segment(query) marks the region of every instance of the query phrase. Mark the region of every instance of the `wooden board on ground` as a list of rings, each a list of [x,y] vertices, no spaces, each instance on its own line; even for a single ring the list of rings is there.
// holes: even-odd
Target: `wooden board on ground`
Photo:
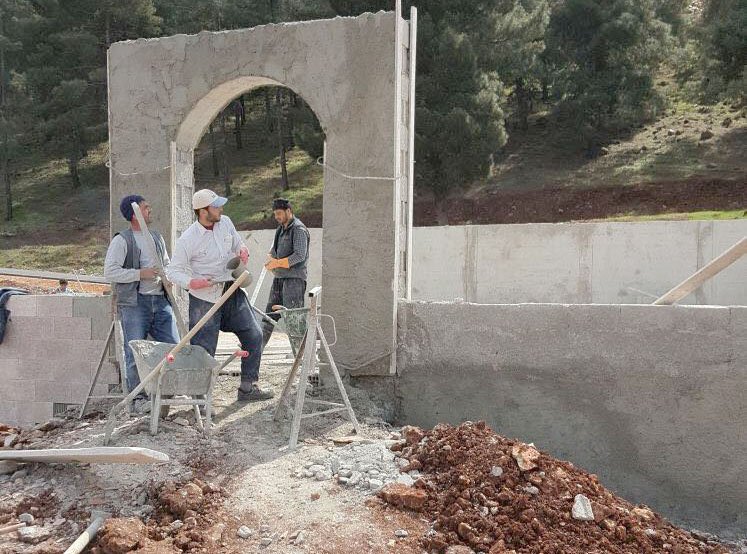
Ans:
[[[170,457],[164,453],[146,448],[136,447],[91,447],[89,448],[67,449],[12,450],[8,451],[0,451],[0,460],[7,460],[29,462],[54,463],[76,462],[89,463],[118,463],[141,464],[168,462]]]

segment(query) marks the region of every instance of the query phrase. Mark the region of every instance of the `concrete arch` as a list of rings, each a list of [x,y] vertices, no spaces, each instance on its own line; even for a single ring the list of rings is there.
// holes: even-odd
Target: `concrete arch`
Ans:
[[[125,224],[117,214],[118,201],[124,194],[141,193],[155,206],[155,225],[172,241],[192,222],[193,151],[211,119],[230,101],[242,93],[262,85],[283,85],[293,90],[311,106],[326,134],[326,146],[323,207],[325,215],[323,278],[325,312],[335,317],[341,338],[333,351],[341,368],[357,374],[389,374],[395,370],[397,299],[407,296],[407,236],[411,218],[408,203],[411,187],[411,119],[409,44],[415,39],[408,23],[394,13],[381,12],[357,17],[255,27],[251,29],[203,33],[115,43],[108,53],[111,208],[112,233]]]

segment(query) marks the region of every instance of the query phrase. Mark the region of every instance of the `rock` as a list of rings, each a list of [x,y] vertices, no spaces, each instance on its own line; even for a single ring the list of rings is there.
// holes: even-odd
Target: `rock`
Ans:
[[[460,522],[457,528],[457,535],[464,540],[469,540],[470,536],[474,535],[474,529],[470,525],[465,522]]]
[[[337,472],[340,477],[347,478],[351,477],[353,472],[349,469],[348,468],[344,468],[342,469],[341,469]]]
[[[297,535],[293,540],[294,545],[300,545],[304,543],[306,539],[306,535],[305,531],[299,531]]]
[[[475,554],[473,550],[467,546],[459,545],[452,545],[454,546],[449,546],[445,552],[445,554]]]
[[[518,466],[521,471],[528,471],[538,467],[536,463],[540,456],[540,454],[533,445],[519,444],[512,447],[511,455],[516,461]]]
[[[423,439],[425,435],[425,431],[419,427],[411,426],[404,426],[401,430],[401,434],[405,439],[407,445],[411,445],[419,443]]]
[[[531,485],[524,487],[524,491],[528,493],[528,494],[535,495],[539,494],[539,490],[536,486]]]
[[[713,169],[717,168],[717,164],[716,164],[712,162],[708,162],[710,163],[706,163],[706,168]]]
[[[675,136],[676,132],[675,130],[670,128],[670,129],[667,130],[667,136]]]
[[[414,484],[415,480],[410,475],[406,474],[402,474],[397,477],[396,482],[402,484],[406,486],[411,486]]]
[[[34,516],[29,513],[23,513],[18,516],[18,520],[25,523],[29,525],[34,522]]]
[[[726,128],[730,127],[732,123],[732,119],[729,117],[728,117],[724,119],[721,124],[724,128]]]
[[[260,545],[263,546],[269,546],[271,543],[272,545],[273,540],[271,537],[265,537],[260,540]]]
[[[180,417],[178,417],[173,420],[173,423],[183,426],[187,427],[190,426],[190,422],[186,418]]]
[[[261,525],[259,530],[260,534],[266,534],[270,533],[270,526],[265,524],[266,525]],[[318,500],[318,495],[317,498]]]
[[[396,529],[394,533],[396,537],[400,538],[404,538],[408,536],[409,534],[407,530],[403,529]]]
[[[15,473],[18,470],[19,466],[18,462],[4,460],[0,462],[0,475],[7,475]]]
[[[3,443],[3,447],[6,448],[11,448],[17,440],[18,436],[17,434],[11,434],[6,436]]]
[[[177,519],[172,522],[169,526],[170,531],[174,532],[179,530],[180,528],[184,526],[184,523],[180,520]]]
[[[347,485],[349,481],[349,479],[345,477],[339,476],[338,477],[337,482],[342,485]]]
[[[643,507],[636,507],[631,510],[632,514],[640,518],[640,519],[649,520],[654,518],[654,514],[649,508]]]
[[[115,518],[107,521],[100,532],[97,544],[106,554],[124,554],[137,549],[141,539],[145,537],[147,533],[146,528],[142,521],[136,518]]]
[[[398,483],[393,483],[387,485],[378,492],[378,496],[388,503],[398,507],[402,507],[416,511],[421,511],[424,507],[427,497],[427,493],[421,489],[417,489]]]
[[[713,137],[714,136],[713,132],[709,130],[706,130],[701,132],[700,139],[702,141],[707,140]]]
[[[17,536],[20,541],[29,544],[37,544],[50,538],[52,534],[52,529],[36,526],[28,526],[17,529]]]
[[[499,466],[492,466],[491,471],[491,476],[494,477],[501,477],[503,474],[503,469]]]
[[[248,539],[253,533],[251,529],[249,527],[242,525],[237,531],[237,536],[242,539]]]
[[[316,473],[325,471],[326,470],[326,466],[321,464],[313,464],[307,468],[311,473],[315,475]]]
[[[382,481],[378,479],[371,479],[369,482],[369,488],[374,491],[377,491],[383,487],[384,485],[383,481]]]
[[[348,484],[351,486],[355,486],[361,481],[362,475],[361,473],[357,471],[353,471],[351,475],[348,480]]]
[[[187,510],[195,510],[201,506],[204,500],[204,496],[201,488],[194,483],[188,483],[175,491],[173,483],[168,483],[164,488],[160,496],[161,500],[170,510],[174,515],[187,518]]]
[[[213,542],[220,542],[226,527],[225,523],[218,523],[207,530],[207,534]]]
[[[12,475],[11,479],[15,480],[16,479],[20,479],[24,478],[28,475],[28,471],[25,469],[21,469],[17,471]]]
[[[328,480],[332,478],[332,474],[327,471],[319,471],[315,473],[315,479],[318,481],[324,481]]]
[[[594,516],[590,500],[582,494],[577,494],[575,497],[572,509],[572,518],[581,521],[594,521]]]
[[[338,473],[340,466],[340,462],[339,458],[333,456],[330,460],[330,465],[332,474],[334,474]]]

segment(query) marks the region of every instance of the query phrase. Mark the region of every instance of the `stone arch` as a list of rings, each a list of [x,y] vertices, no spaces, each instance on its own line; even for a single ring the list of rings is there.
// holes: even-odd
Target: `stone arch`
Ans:
[[[412,223],[407,199],[411,197],[411,98],[409,54],[415,31],[395,13],[380,12],[357,17],[264,26],[248,29],[114,43],[108,53],[111,204],[112,233],[125,224],[117,215],[117,202],[126,193],[141,193],[155,206],[155,224],[172,241],[192,221],[193,151],[211,119],[236,96],[262,85],[282,85],[302,96],[316,114],[326,134],[324,185],[323,310],[335,318],[340,335],[334,353],[341,368],[355,374],[388,374],[395,371],[397,299],[407,296],[407,236]]]

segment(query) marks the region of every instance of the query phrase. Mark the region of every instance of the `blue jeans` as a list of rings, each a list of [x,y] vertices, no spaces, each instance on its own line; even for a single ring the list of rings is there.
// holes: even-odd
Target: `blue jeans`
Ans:
[[[203,347],[211,356],[215,356],[219,331],[233,332],[240,341],[241,348],[249,353],[248,357],[241,359],[241,382],[254,383],[258,381],[262,349],[262,333],[245,293],[239,288],[231,296],[199,331],[191,338],[191,344]],[[212,308],[214,304],[189,295],[189,323],[190,329]]]
[[[137,294],[137,306],[119,306],[119,312],[123,330],[126,367],[127,388],[131,391],[140,384],[140,380],[132,351],[129,345],[129,340],[146,340],[149,334],[153,340],[161,342],[175,344],[180,341],[172,307],[164,295],[149,295]],[[140,396],[146,396],[143,392]]]

